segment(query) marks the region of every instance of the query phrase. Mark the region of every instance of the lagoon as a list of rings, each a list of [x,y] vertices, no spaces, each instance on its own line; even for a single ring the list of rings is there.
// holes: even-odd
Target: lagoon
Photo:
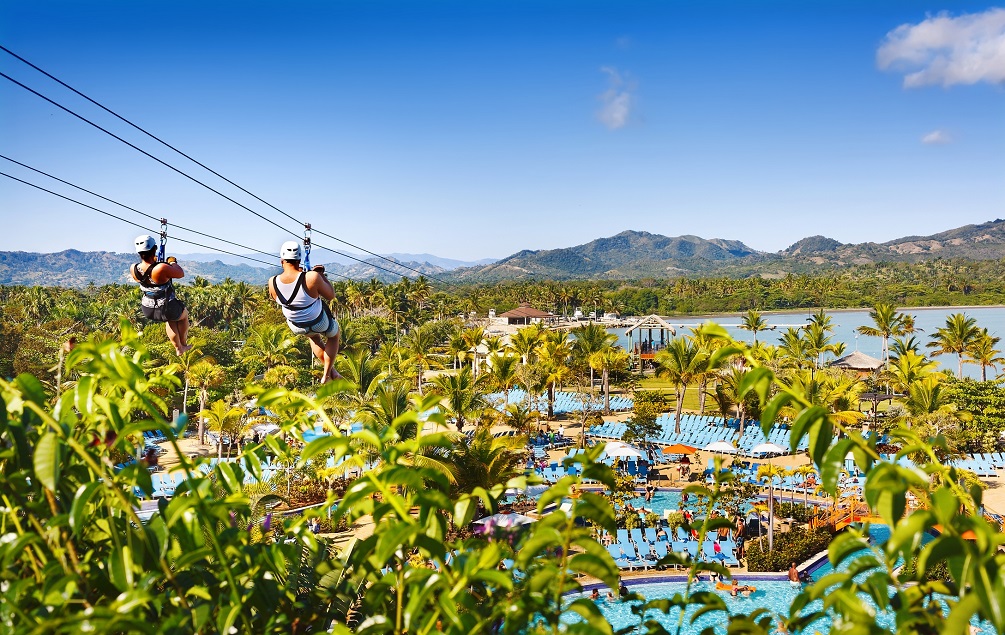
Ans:
[[[1005,306],[987,307],[950,307],[901,309],[901,311],[914,316],[916,328],[914,335],[924,348],[938,328],[944,327],[947,316],[960,312],[976,319],[979,327],[988,329],[990,334],[997,337],[1005,337]],[[858,335],[855,330],[861,326],[873,326],[868,309],[860,310],[832,310],[828,312],[834,326],[833,337],[835,342],[844,342],[847,354],[856,350],[881,360],[882,338]],[[681,332],[689,327],[710,320],[722,325],[736,340],[752,343],[753,335],[749,332],[738,328],[741,314],[718,314],[720,315],[675,316],[666,320]],[[759,341],[776,345],[787,326],[806,324],[815,310],[801,310],[780,312],[764,312],[764,317],[770,325],[778,325],[775,330],[758,333]],[[932,358],[944,369],[956,373],[958,359],[953,355],[944,355]],[[964,363],[964,376],[980,379],[980,367]],[[625,335],[625,329],[608,329],[618,336],[620,345],[629,350],[631,343]],[[829,361],[834,359],[833,355],[827,354],[824,360]],[[997,372],[988,368],[989,377]],[[654,338],[658,338],[658,334],[654,332]]]

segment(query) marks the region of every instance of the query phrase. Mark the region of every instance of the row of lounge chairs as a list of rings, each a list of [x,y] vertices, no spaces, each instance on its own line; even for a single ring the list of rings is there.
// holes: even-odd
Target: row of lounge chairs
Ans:
[[[721,563],[725,566],[738,567],[739,562],[735,554],[736,544],[732,539],[719,541],[720,552],[716,553],[715,548],[716,540],[711,536],[706,536],[706,540],[700,544],[687,535],[683,528],[678,527],[672,540],[667,537],[661,537],[655,528],[637,529],[617,529],[616,539],[608,547],[608,551],[620,569],[647,569],[657,566],[658,560],[667,556],[669,552],[686,554],[688,558]]]
[[[735,419],[723,420],[712,416],[682,415],[681,422],[681,432],[677,434],[675,420],[673,414],[662,414],[656,421],[661,424],[661,432],[646,440],[656,444],[667,445],[679,443],[692,446],[700,449],[715,441],[735,442],[738,448],[749,454],[757,445],[767,442],[774,443],[784,448],[789,449],[792,431],[786,426],[775,426],[768,436],[764,435],[757,421],[747,422],[743,436],[738,436],[739,421]],[[595,426],[590,430],[590,434],[600,439],[621,439],[627,430],[627,424],[611,422]],[[798,449],[805,450],[808,446],[808,439],[802,439]]]
[[[555,393],[554,411],[557,415],[583,411],[583,400],[579,393],[559,391]],[[612,411],[624,411],[633,409],[633,400],[629,398],[615,395],[610,397],[610,404]],[[524,402],[527,397],[526,391],[519,389],[514,389],[509,392],[508,403],[512,404]],[[547,399],[545,395],[533,396],[534,408],[541,411],[547,409]],[[505,403],[506,395],[501,392],[488,395],[489,400]]]

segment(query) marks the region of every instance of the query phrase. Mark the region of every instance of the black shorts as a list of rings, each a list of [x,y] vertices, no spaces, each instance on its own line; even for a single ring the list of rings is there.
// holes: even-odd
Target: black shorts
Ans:
[[[156,322],[171,322],[179,320],[186,308],[183,302],[176,298],[172,298],[166,302],[163,306],[155,308],[141,306],[142,312],[146,319]]]

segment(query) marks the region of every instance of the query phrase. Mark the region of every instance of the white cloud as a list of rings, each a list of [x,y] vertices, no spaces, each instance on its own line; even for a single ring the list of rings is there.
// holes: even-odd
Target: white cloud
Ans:
[[[943,145],[951,143],[953,140],[949,133],[941,129],[937,129],[925,135],[921,138],[922,143],[930,145]]]
[[[952,86],[958,84],[968,85],[983,82],[995,84],[1005,83],[1005,8],[994,8],[981,13],[952,17],[947,13],[941,13],[918,24],[904,24],[889,32],[877,52],[877,64],[880,69],[904,72],[904,86],[908,88],[930,85]]]
[[[608,89],[599,96],[602,105],[597,114],[599,120],[607,127],[612,130],[620,129],[629,122],[635,102],[633,91],[634,87],[626,82],[615,68],[606,66],[601,68],[601,72],[608,76]]]

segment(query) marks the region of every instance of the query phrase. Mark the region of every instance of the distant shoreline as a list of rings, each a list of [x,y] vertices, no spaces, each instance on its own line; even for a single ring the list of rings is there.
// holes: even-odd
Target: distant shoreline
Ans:
[[[982,309],[1005,309],[1005,304],[991,304],[989,305],[949,305],[914,307],[897,307],[897,311],[901,312],[922,311],[942,311],[954,309],[959,310]],[[723,313],[677,314],[660,317],[696,319],[709,318],[733,317],[742,318],[747,312],[725,312]],[[823,307],[814,307],[802,309],[782,309],[760,310],[760,314],[765,316],[772,315],[805,313],[809,316]],[[826,313],[869,312],[874,307],[860,307],[858,308],[823,308]]]

